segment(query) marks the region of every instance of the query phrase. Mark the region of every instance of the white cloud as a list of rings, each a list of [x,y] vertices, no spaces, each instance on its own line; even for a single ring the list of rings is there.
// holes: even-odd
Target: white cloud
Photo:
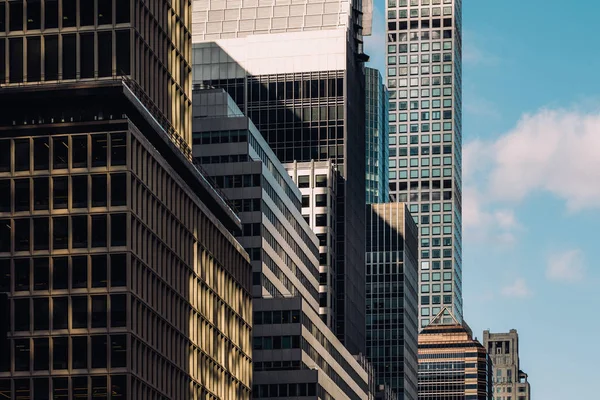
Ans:
[[[493,143],[489,143],[488,154],[492,159],[492,168],[489,178],[489,194],[495,200],[519,201],[535,191],[545,191],[565,200],[569,210],[574,211],[591,208],[600,208],[600,141],[600,114],[588,114],[575,111],[543,110],[536,114],[524,116],[514,129]]]
[[[528,287],[525,280],[522,278],[517,278],[514,282],[506,286],[501,289],[501,294],[506,297],[513,298],[526,298],[531,296],[532,294],[531,290]]]
[[[499,65],[500,58],[486,51],[485,49],[491,47],[483,45],[494,39],[486,38],[482,38],[480,34],[475,34],[470,31],[466,30],[463,33],[463,63],[477,66],[481,65],[486,67]]]
[[[546,277],[551,280],[562,282],[569,282],[571,283],[583,280],[585,273],[585,262],[583,252],[579,249],[572,250],[568,250],[558,254],[551,255],[548,259],[546,271]]]
[[[466,238],[479,241],[483,240],[510,245],[516,241],[516,232],[521,229],[515,210],[517,204],[532,194],[545,192],[565,201],[568,210],[574,212],[586,209],[600,208],[600,112],[586,112],[575,110],[544,110],[523,116],[514,129],[494,140],[475,140],[465,145],[463,152],[463,222]]]

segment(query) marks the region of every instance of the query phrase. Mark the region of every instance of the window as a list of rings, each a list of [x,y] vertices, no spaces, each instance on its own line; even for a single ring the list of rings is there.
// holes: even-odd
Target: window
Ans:
[[[10,66],[9,64],[10,82],[13,83],[19,83],[23,82],[23,38],[9,38],[9,44]],[[12,26],[14,19],[10,18],[10,22]],[[11,4],[11,11],[12,9],[12,1]]]
[[[87,368],[87,337],[83,336],[76,336],[72,338],[72,369],[82,369]],[[75,393],[76,388],[82,386],[82,382],[77,382],[75,377],[73,380],[73,389]],[[85,385],[87,393],[87,381]]]
[[[10,220],[0,220],[0,252],[11,252],[11,246],[12,242],[11,237],[11,224]]]
[[[88,377],[73,377],[72,380],[72,390],[73,398],[88,398]],[[88,368],[85,364],[82,368]],[[87,349],[87,343],[86,346]]]
[[[53,178],[53,209],[64,209],[68,208],[68,191],[69,193],[68,184],[68,177],[57,177]]]
[[[68,314],[69,310],[67,297],[53,297],[53,330],[68,329]]]
[[[126,165],[126,153],[127,147],[126,142],[126,138],[125,134],[121,133],[111,134],[111,166],[117,166]]]
[[[53,259],[53,273],[52,286],[54,290],[62,290],[68,288],[68,257],[59,257]]]
[[[317,214],[316,217],[316,226],[327,226],[327,214]]]
[[[49,178],[43,177],[45,178],[36,178],[33,180],[34,188],[34,210],[47,210],[49,206]]]
[[[98,20],[98,25],[108,24],[112,24],[112,0],[97,0]]]
[[[106,134],[96,134],[91,136],[92,146],[92,167],[103,167],[107,165],[107,153],[108,149],[107,138]]]
[[[49,139],[44,137],[41,138],[34,138],[34,168],[37,172],[37,170],[49,170]]]
[[[80,48],[79,52],[80,58],[80,74],[81,78],[94,78],[94,33],[81,33],[80,36]]]
[[[14,299],[14,327],[15,331],[30,331],[30,314],[29,299]]]
[[[316,206],[319,207],[326,207],[327,205],[327,195],[325,194],[317,194],[315,199],[316,201]]]
[[[87,319],[88,311],[87,296],[74,296],[71,298],[72,306],[72,329],[83,328],[87,328]]]
[[[119,206],[126,205],[127,193],[127,174],[111,174],[111,206]]]
[[[62,27],[71,27],[75,26],[76,22],[76,0],[62,0],[62,12],[63,16]]]
[[[30,143],[29,139],[21,139],[19,140],[15,140],[14,145],[15,143],[15,171],[29,171],[30,167]]]
[[[58,28],[58,0],[45,0],[45,14],[44,25],[45,29]]]
[[[15,180],[15,211],[30,211],[30,181],[27,177],[27,179],[21,179]]]
[[[102,328],[106,327],[107,323],[107,300],[106,296],[92,296],[92,313],[91,317],[92,321],[92,328]]]
[[[15,339],[14,342],[15,366],[15,371],[29,371],[30,367],[30,339]],[[23,393],[18,393],[21,395]]]
[[[112,64],[113,60],[112,53],[112,31],[106,32],[98,32],[98,77],[108,77],[112,76],[113,69]]]
[[[111,214],[111,246],[125,246],[127,237],[127,221],[126,214]]]
[[[126,316],[127,315],[126,308],[127,304],[126,299],[126,295],[111,295],[111,327],[125,327],[127,319]]]
[[[72,208],[88,208],[88,179],[87,175],[81,175],[79,176],[72,176]]]
[[[92,376],[91,380],[92,382],[92,391],[94,398],[103,399],[108,399],[107,388],[107,376]]]
[[[103,287],[107,286],[107,255],[93,255],[92,258],[92,288]]]
[[[71,151],[73,168],[87,168],[87,157],[88,153],[87,136],[73,136],[71,140],[72,142],[72,147]]]
[[[15,234],[14,232],[15,240],[15,251],[30,251],[30,219],[15,219],[14,224]]]
[[[309,188],[310,186],[310,177],[305,175],[306,176],[298,176],[298,187],[301,188]]]
[[[126,284],[127,267],[126,260],[126,254],[113,254],[110,256],[111,268],[111,287],[118,287],[125,286]]]
[[[117,24],[130,22],[130,6],[129,2],[127,2],[117,1],[115,5],[116,13],[115,11],[116,17],[116,22]]]
[[[130,43],[131,41],[130,36],[130,32],[127,30],[120,30],[116,32],[116,70],[117,74],[124,74],[126,75],[130,73]],[[127,8],[127,18],[129,18],[129,8],[130,6],[128,2],[117,1],[117,11],[119,11],[119,8]],[[119,15],[117,15],[117,21],[119,21]]]
[[[62,39],[63,45],[63,49],[62,54],[63,54],[62,77],[64,79],[74,79],[76,76],[76,56],[77,52],[76,41],[76,34],[70,34],[68,35],[63,35]],[[74,0],[70,0],[74,2]]]
[[[72,286],[71,284],[72,289],[81,288],[87,288],[87,256],[79,256],[71,258],[72,270],[71,276]]]
[[[57,137],[53,139],[53,169],[64,169],[68,168],[68,161],[69,150],[68,141],[68,137]]]
[[[92,207],[105,207],[107,204],[107,179],[106,175],[92,175]]]
[[[41,37],[29,37],[27,40],[27,78],[28,82],[33,82],[41,80]],[[31,3],[32,2],[28,2],[28,10]],[[39,2],[38,5],[39,8]]]
[[[72,248],[88,248],[88,218],[87,214],[82,216],[74,216],[71,218],[72,230]]]
[[[49,260],[46,258],[33,258],[34,274],[34,285],[33,290],[49,290]]]
[[[107,368],[107,336],[103,335],[98,336],[91,336],[91,360],[92,368]]]
[[[302,195],[302,207],[310,207],[310,196],[308,195]],[[8,206],[10,210],[10,202]],[[10,185],[10,182],[9,183]]]
[[[23,0],[14,0],[9,2],[8,1],[9,11],[9,27],[10,31],[23,31]]]
[[[126,367],[127,353],[126,335],[111,335],[111,367],[114,368],[122,367]]]
[[[39,371],[49,370],[49,338],[34,338],[34,370]],[[44,394],[47,395],[48,391],[48,381],[46,380],[41,381],[46,385]],[[42,396],[38,398],[43,398]]]
[[[64,370],[68,368],[68,337],[53,337],[53,369],[58,370]],[[56,390],[56,380],[54,384]],[[65,385],[66,390],[67,385]]]

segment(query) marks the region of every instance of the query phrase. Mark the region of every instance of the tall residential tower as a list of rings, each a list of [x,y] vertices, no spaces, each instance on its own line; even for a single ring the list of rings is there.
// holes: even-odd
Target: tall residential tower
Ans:
[[[461,0],[387,0],[387,65],[386,78],[390,96],[389,109],[389,139],[390,145],[389,164],[390,194],[396,201],[408,202],[410,211],[418,224],[420,232],[419,265],[423,277],[420,289],[420,315],[421,327],[426,326],[435,314],[433,307],[448,307],[460,322],[462,318],[462,243],[461,227],[462,211],[461,168],[462,160],[461,103]]]

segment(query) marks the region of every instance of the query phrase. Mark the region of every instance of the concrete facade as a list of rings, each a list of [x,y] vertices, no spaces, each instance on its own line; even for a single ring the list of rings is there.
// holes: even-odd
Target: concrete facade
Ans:
[[[531,389],[527,374],[520,369],[519,346],[519,337],[516,329],[512,329],[507,333],[492,333],[487,330],[483,332],[483,343],[487,350],[494,365],[493,380],[493,395],[495,400],[530,400],[531,396]]]

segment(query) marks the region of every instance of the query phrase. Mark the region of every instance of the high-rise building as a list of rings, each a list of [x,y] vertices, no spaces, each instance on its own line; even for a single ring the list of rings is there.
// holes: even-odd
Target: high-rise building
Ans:
[[[366,265],[367,327],[367,356],[373,365],[375,373],[376,385],[388,385],[396,394],[398,400],[417,400],[418,303],[417,228],[404,203],[368,204],[366,213],[367,231]]]
[[[139,97],[166,128],[170,128],[174,138],[184,149],[189,146],[191,139],[191,32],[191,0],[166,1],[116,0],[0,0],[0,86],[22,86],[111,80],[123,76],[129,76],[140,89]],[[68,120],[74,115],[63,115]]]
[[[366,95],[365,110],[366,122],[365,126],[366,132],[366,204],[385,203],[389,201],[389,190],[388,167],[389,152],[388,133],[388,93],[380,73],[377,69],[369,68],[365,68],[366,86]]]
[[[0,397],[31,399],[115,398],[124,399],[172,398],[191,399],[212,397],[249,399],[251,391],[251,289],[252,277],[249,256],[230,232],[241,228],[240,220],[191,159],[190,1],[84,0],[1,0],[0,11],[0,191],[0,283],[3,335],[0,339]]]
[[[252,257],[253,275],[253,303],[255,328],[253,332],[253,398],[286,398],[299,396],[310,399],[342,399],[367,400],[369,392],[369,374],[339,341],[320,316],[319,269],[319,249],[320,241],[302,215],[302,206],[305,199],[251,120],[243,114],[228,94],[221,89],[194,90],[193,99],[193,152],[207,173],[212,176],[240,213],[243,228],[235,235]],[[327,182],[320,181],[328,188]]]
[[[442,274],[441,284],[421,281],[420,326],[425,327],[435,314],[434,307],[448,307],[460,322],[462,318],[462,191],[461,171],[462,167],[462,107],[461,103],[462,11],[461,0],[388,0],[387,5],[386,81],[389,92],[389,165],[390,195],[397,201],[409,203],[409,209],[418,224],[420,232],[419,261],[421,271],[427,275],[433,273]],[[433,291],[443,285],[444,290]]]
[[[7,88],[0,89],[0,108],[12,110],[0,117],[0,267],[0,291],[10,312],[0,325],[7,328],[0,354],[0,398],[90,399],[94,398],[133,399],[163,398],[192,399],[214,396],[221,398],[250,399],[251,381],[251,267],[247,254],[229,231],[240,228],[239,219],[207,181],[123,82]]]
[[[519,337],[516,329],[512,329],[507,333],[492,333],[488,330],[483,332],[483,343],[488,352],[493,364],[493,387],[494,399],[499,400],[530,400],[531,396],[530,384],[528,381],[528,375],[520,369],[519,348]]]
[[[335,323],[333,330],[352,354],[365,351],[364,271],[365,141],[365,95],[363,62],[368,59],[362,47],[363,24],[370,19],[370,13],[362,14],[362,2],[337,0],[320,3],[303,2],[283,5],[271,0],[259,4],[257,0],[224,3],[220,1],[194,0],[194,50],[193,81],[200,87],[219,87],[225,89],[257,127],[282,163],[332,160],[340,174],[337,182],[335,256],[334,262],[336,303],[334,307]]]
[[[332,160],[325,161],[297,162],[283,164],[287,172],[299,188],[302,196],[302,215],[318,238],[319,252],[319,313],[322,320],[330,327],[334,327],[336,298],[335,293],[335,274],[334,263],[336,259],[335,252],[335,240],[337,227],[335,210],[337,191],[336,185],[339,179],[339,175]]]
[[[457,399],[472,400],[492,400],[492,363],[485,349],[477,339],[473,339],[472,331],[464,321],[460,322],[455,318],[448,309],[444,308],[432,319],[431,323],[420,332],[418,339],[419,343],[418,348],[419,367],[418,374],[418,400],[453,400]]]

